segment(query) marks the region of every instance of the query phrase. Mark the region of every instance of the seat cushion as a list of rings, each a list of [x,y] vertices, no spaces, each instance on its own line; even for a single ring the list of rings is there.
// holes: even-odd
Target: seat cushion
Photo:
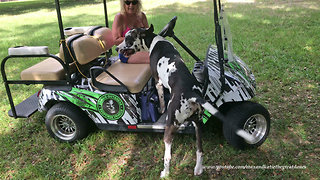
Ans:
[[[46,59],[22,71],[20,75],[21,76],[21,80],[45,80],[43,81],[49,80],[47,81],[54,80],[61,80],[65,79],[65,72],[62,65],[55,59],[50,57]],[[70,66],[70,72],[74,72],[75,68],[75,66],[73,62]]]
[[[151,72],[150,65],[148,64],[131,64],[123,63],[119,60],[118,60],[107,69],[110,73],[118,79],[125,85],[126,85],[130,92],[133,93],[139,93],[147,83],[151,77]],[[121,85],[106,73],[104,72],[103,72],[95,79],[99,82],[108,85]]]

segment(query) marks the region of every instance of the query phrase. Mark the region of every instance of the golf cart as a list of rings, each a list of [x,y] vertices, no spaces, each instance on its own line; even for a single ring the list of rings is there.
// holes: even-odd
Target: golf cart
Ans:
[[[11,108],[8,115],[15,118],[27,118],[37,111],[46,111],[45,123],[48,131],[51,136],[63,142],[73,142],[87,136],[91,123],[95,124],[99,129],[114,131],[149,132],[164,132],[165,126],[166,112],[160,115],[157,110],[159,104],[155,88],[155,83],[151,75],[149,64],[131,64],[123,63],[119,60],[111,58],[113,42],[111,31],[108,27],[107,5],[106,0],[103,0],[106,26],[74,27],[64,29],[61,16],[59,0],[55,0],[60,33],[60,52],[55,55],[49,53],[48,48],[44,46],[34,47],[28,46],[9,48],[9,55],[2,60],[1,71]],[[223,132],[226,139],[232,146],[240,149],[258,147],[266,140],[270,127],[270,117],[268,112],[262,105],[249,101],[255,94],[255,80],[251,71],[241,59],[233,54],[230,32],[220,0],[213,0],[216,46],[209,45],[206,57],[203,62],[176,37],[173,30],[178,17],[175,17],[163,28],[159,35],[172,38],[196,60],[192,73],[201,85],[204,98],[223,113],[229,123],[223,123]],[[8,80],[5,71],[5,64],[10,59],[22,59],[27,57],[48,57],[41,62],[21,71],[21,80]],[[43,84],[43,88],[16,106],[14,105],[9,84]],[[247,142],[236,134],[230,124],[253,135],[254,141]],[[195,133],[193,123],[185,123],[179,127],[178,133]],[[203,123],[207,122],[211,115],[206,110],[203,115]]]

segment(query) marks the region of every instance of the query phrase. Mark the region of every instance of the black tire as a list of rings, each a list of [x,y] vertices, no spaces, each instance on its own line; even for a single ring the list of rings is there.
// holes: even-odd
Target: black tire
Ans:
[[[79,108],[72,104],[64,102],[56,104],[50,108],[46,115],[45,122],[48,133],[54,138],[62,142],[73,142],[81,139],[87,137],[89,131],[90,123],[89,117]]]
[[[245,149],[256,148],[263,144],[267,137],[269,133],[270,129],[270,115],[267,109],[261,105],[253,102],[241,102],[237,103],[233,103],[228,106],[228,110],[225,112],[226,120],[230,123],[223,123],[223,132],[224,136],[229,144],[238,149],[244,150]],[[254,142],[248,142],[246,141],[235,133],[235,129],[242,129],[254,136],[255,140]],[[234,128],[231,128],[230,125],[234,125]]]

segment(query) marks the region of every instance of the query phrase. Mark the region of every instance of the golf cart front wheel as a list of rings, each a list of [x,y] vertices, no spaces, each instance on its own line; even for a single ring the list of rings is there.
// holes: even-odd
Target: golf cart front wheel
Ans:
[[[228,123],[224,123],[223,128],[223,132],[224,136],[229,144],[236,148],[240,149],[244,149],[255,148],[263,144],[267,137],[269,133],[270,129],[270,116],[268,111],[262,105],[252,102],[242,102],[240,103],[233,104],[231,108],[226,112],[226,116]],[[242,129],[253,136],[253,141],[247,141],[242,138],[235,133],[234,129]],[[232,129],[230,126],[230,124],[234,126]]]
[[[47,113],[45,120],[45,122],[47,129],[48,133],[54,138],[62,142],[73,142],[77,140],[79,140],[87,136],[88,135],[89,127],[89,123],[88,116],[80,109],[72,104],[63,102],[61,103],[55,104],[55,105],[51,107]]]

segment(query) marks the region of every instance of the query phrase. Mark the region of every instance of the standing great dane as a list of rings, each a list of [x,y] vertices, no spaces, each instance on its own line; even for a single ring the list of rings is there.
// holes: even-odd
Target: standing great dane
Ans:
[[[158,92],[160,104],[160,111],[163,113],[165,109],[165,105],[163,91],[163,86],[170,90],[170,100],[167,106],[167,114],[165,131],[164,136],[165,149],[164,160],[164,169],[161,173],[161,177],[166,177],[169,173],[169,168],[171,157],[171,147],[173,139],[173,133],[178,130],[179,126],[186,121],[192,121],[196,131],[197,150],[196,155],[196,165],[194,169],[194,175],[199,175],[203,172],[202,159],[203,151],[201,137],[201,117],[203,108],[210,112],[214,116],[220,120],[224,120],[223,115],[215,108],[201,97],[201,89],[198,82],[188,69],[182,59],[179,53],[171,43],[160,36],[153,33],[153,25],[151,25],[149,29],[144,29],[140,28],[131,30],[126,33],[124,41],[115,49],[126,56],[129,56],[139,51],[149,51],[150,55],[150,63],[152,75],[156,81],[156,87]],[[250,141],[251,135],[242,130],[237,130],[237,134]]]

